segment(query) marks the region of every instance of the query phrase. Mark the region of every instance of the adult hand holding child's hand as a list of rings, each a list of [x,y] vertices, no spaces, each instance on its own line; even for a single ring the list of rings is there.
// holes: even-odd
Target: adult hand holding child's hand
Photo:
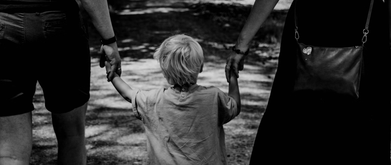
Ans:
[[[231,52],[230,51],[229,56],[227,59],[226,68],[225,66],[225,71],[227,82],[229,82],[231,75],[231,73],[235,73],[238,78],[239,76],[239,71],[243,70],[244,66],[244,55],[235,53],[236,52]],[[233,70],[233,72],[230,71]]]
[[[120,76],[122,72],[121,67],[121,59],[119,55],[118,49],[116,44],[112,44],[108,45],[102,45],[101,48],[100,53],[102,53],[100,60],[100,67],[106,67],[106,70],[108,81],[111,81],[114,77],[115,76],[114,73],[118,74]]]

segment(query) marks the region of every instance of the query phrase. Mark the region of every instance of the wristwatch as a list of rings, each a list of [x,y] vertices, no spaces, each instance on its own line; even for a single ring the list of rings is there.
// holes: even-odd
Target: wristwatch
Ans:
[[[116,42],[117,41],[116,36],[114,36],[108,39],[103,39],[102,37],[101,41],[101,44],[104,45],[108,45]]]

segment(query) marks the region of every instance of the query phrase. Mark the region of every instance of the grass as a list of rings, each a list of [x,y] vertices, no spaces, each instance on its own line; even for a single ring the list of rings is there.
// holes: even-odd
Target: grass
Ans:
[[[197,39],[203,47],[205,54],[205,63],[204,72],[200,74],[199,84],[207,86],[213,85],[227,92],[228,85],[225,81],[224,68],[226,56],[226,47],[234,43],[251,8],[249,6],[237,5],[200,3],[179,6],[175,9],[187,9],[180,12],[169,12],[165,13],[155,12],[147,14],[129,15],[121,15],[119,11],[125,9],[123,4],[118,2],[117,4],[112,4],[113,10],[112,17],[123,63],[123,77],[129,84],[141,89],[149,89],[167,85],[155,60],[151,59],[154,51],[165,38],[178,33],[187,34]],[[86,135],[88,154],[88,164],[94,165],[123,164],[141,164],[146,154],[146,141],[143,133],[144,129],[141,122],[133,116],[130,109],[131,105],[121,98],[112,85],[106,81],[104,69],[99,68],[97,61],[100,38],[90,24],[88,19],[86,19],[89,31],[92,63],[91,72],[91,98],[89,102],[86,120]],[[243,106],[241,114],[225,126],[228,163],[234,165],[242,165],[247,164],[250,157],[252,146],[259,123],[266,106],[274,76],[279,49],[279,40],[286,14],[286,11],[274,11],[257,35],[254,40],[251,54],[245,65],[245,70],[240,73],[239,83]],[[50,113],[45,110],[43,94],[39,85],[34,101],[36,109],[33,113],[33,152],[30,163],[34,165],[45,164],[55,164],[57,149],[55,136],[53,132]],[[140,8],[135,8],[131,11],[144,10]]]

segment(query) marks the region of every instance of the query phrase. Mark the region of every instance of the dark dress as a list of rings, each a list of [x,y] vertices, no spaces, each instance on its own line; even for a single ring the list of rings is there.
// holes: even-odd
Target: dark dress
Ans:
[[[390,114],[391,72],[387,10],[386,6],[382,0],[375,0],[369,28],[368,41],[365,45],[364,52],[364,69],[360,86],[360,98],[356,100],[335,94],[306,91],[307,92],[293,92],[293,86],[296,73],[296,61],[295,52],[297,48],[297,43],[294,37],[294,7],[297,2],[297,16],[300,35],[300,42],[311,45],[333,47],[341,47],[361,45],[362,31],[364,27],[369,6],[371,0],[329,0],[325,1],[303,0],[294,0],[287,16],[283,33],[278,67],[267,108],[259,126],[252,153],[250,165],[287,164],[360,164],[379,164],[375,161],[388,162],[390,153]]]

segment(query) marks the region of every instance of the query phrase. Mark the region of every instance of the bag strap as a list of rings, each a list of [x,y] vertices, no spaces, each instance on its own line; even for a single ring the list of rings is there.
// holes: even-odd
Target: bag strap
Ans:
[[[362,42],[364,45],[367,41],[367,36],[369,32],[369,25],[371,17],[374,1],[375,0],[371,0],[370,5],[367,16],[366,20],[365,29],[364,27],[363,32]],[[297,4],[298,0],[296,0],[294,6],[294,16],[295,32],[295,39],[298,41],[300,37],[298,30],[297,15]]]
[[[365,29],[363,29],[363,35],[362,42],[364,45],[367,41],[367,35],[369,32],[369,25],[371,17],[373,7],[374,1],[375,0],[371,0],[370,6],[367,16],[366,24],[365,25]]]

